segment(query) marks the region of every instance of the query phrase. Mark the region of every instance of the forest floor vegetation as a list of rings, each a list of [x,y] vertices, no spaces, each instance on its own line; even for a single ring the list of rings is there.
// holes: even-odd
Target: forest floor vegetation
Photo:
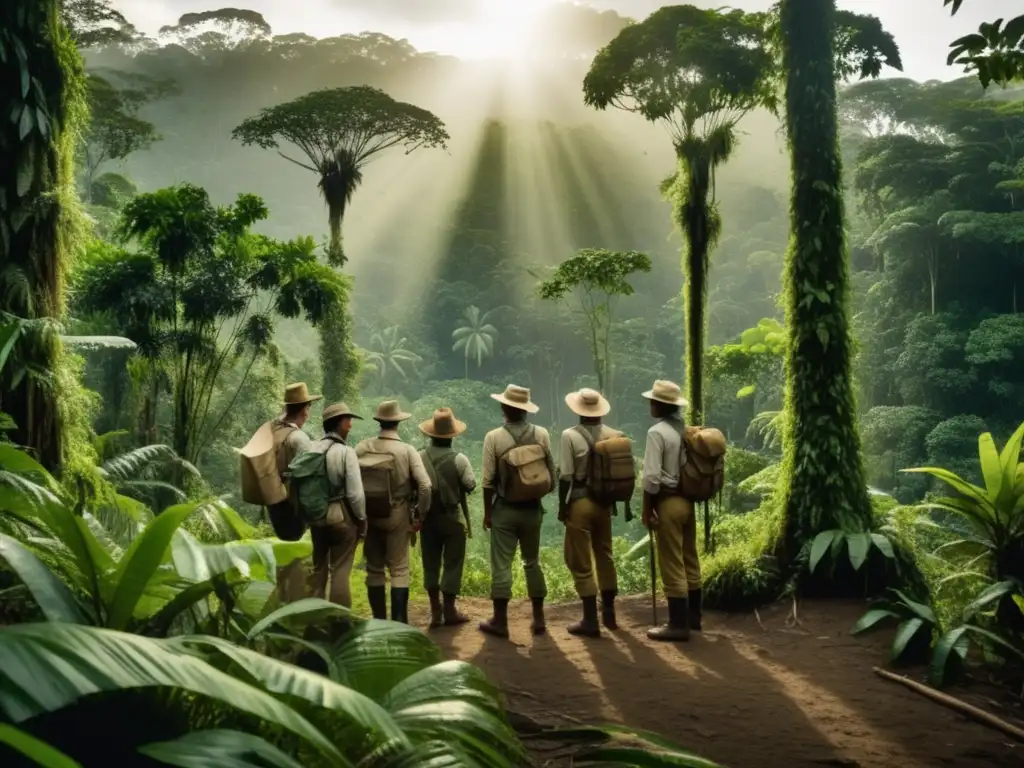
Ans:
[[[571,727],[593,722],[616,723],[669,736],[703,757],[724,765],[763,768],[818,765],[989,768],[1021,765],[1024,745],[871,674],[892,641],[887,632],[860,638],[850,636],[850,628],[864,610],[863,601],[801,601],[798,625],[792,622],[788,600],[746,613],[706,613],[703,632],[684,645],[655,645],[643,638],[651,619],[650,599],[637,596],[619,600],[620,629],[593,640],[569,636],[564,627],[577,619],[577,604],[552,606],[548,614],[548,635],[536,638],[529,633],[530,606],[518,600],[509,609],[511,640],[503,641],[481,635],[472,623],[460,629],[434,631],[430,635],[448,657],[477,664],[506,692],[513,723],[525,731],[535,727]],[[999,690],[979,681],[966,681],[950,690],[953,695],[1024,727],[1024,713]],[[571,766],[571,748],[526,738],[540,765]],[[489,601],[468,598],[460,604],[476,621],[489,615]],[[421,609],[412,610],[411,622],[425,627],[428,615]],[[924,678],[921,668],[901,669],[913,679]]]

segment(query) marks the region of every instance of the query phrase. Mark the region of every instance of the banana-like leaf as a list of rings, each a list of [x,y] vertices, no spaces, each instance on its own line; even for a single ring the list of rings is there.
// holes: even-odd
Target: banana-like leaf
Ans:
[[[248,631],[248,639],[253,640],[276,625],[284,623],[308,623],[320,620],[328,616],[350,619],[354,617],[349,608],[318,598],[306,598],[286,604],[261,619]]]
[[[212,729],[193,732],[173,741],[145,745],[139,749],[141,753],[157,761],[180,768],[209,768],[213,766],[220,768],[304,768],[299,762],[258,736],[238,731],[222,729]],[[343,757],[340,762],[331,763],[339,768],[348,768],[354,764]]]
[[[147,619],[138,633],[152,637],[165,637],[182,614],[190,610],[213,594],[217,588],[217,579],[223,580],[227,586],[232,586],[245,580],[236,572],[233,574],[219,575],[205,581],[190,584],[176,593],[161,609]]]
[[[69,588],[34,554],[13,538],[4,534],[0,534],[0,555],[17,574],[30,592],[46,619],[52,622],[63,622],[73,624],[88,624],[92,623]]]
[[[909,473],[921,473],[928,474],[944,482],[955,490],[963,495],[991,508],[993,503],[989,500],[985,490],[961,478],[954,473],[943,468],[925,467],[921,468],[906,468],[899,471]]]
[[[422,669],[401,681],[379,700],[388,711],[394,712],[426,704],[457,700],[471,703],[504,717],[500,693],[479,668],[466,662],[451,660]]]
[[[515,733],[504,720],[485,710],[463,701],[451,701],[414,706],[395,713],[394,720],[404,733],[418,740],[442,737],[455,744],[475,761],[470,764],[484,768],[506,768],[511,765],[522,765],[526,757],[525,749]]]
[[[999,500],[1001,505],[1007,505],[1012,495],[1015,495],[1015,489],[1020,468],[1020,457],[1022,445],[1024,441],[1024,423],[1023,421],[1005,445],[1000,456],[1000,462],[1003,478],[1002,483],[1003,495]]]
[[[979,453],[979,462],[988,498],[993,504],[997,503],[1000,496],[1003,482],[1002,468],[998,451],[992,433],[985,432],[978,437]]]
[[[924,621],[921,618],[913,617],[903,622],[898,628],[893,641],[891,655],[892,660],[896,661],[903,655],[912,639],[916,636],[919,631],[926,626]]]
[[[26,732],[11,725],[0,723],[0,743],[6,744],[10,747],[44,768],[81,768],[80,764],[59,750]]]
[[[195,511],[195,505],[186,504],[170,507],[152,521],[133,541],[128,550],[119,561],[115,577],[115,592],[109,608],[107,626],[112,629],[124,629],[131,620],[147,585],[161,564],[176,532],[184,521]]]
[[[882,621],[888,618],[893,618],[897,619],[901,618],[899,614],[894,611],[886,609],[872,609],[865,613],[857,622],[851,631],[851,634],[859,634],[873,628]]]
[[[215,666],[233,666],[241,669],[260,686],[270,693],[298,698],[318,708],[330,710],[336,718],[347,721],[363,732],[369,732],[382,741],[392,741],[398,744],[408,743],[407,738],[385,710],[365,695],[312,672],[265,656],[255,651],[235,645],[220,638],[195,635],[174,638],[164,641],[173,647],[185,649],[201,649],[215,653],[210,663]]]
[[[331,759],[340,760],[342,755],[329,740],[295,710],[258,687],[248,685],[191,655],[175,652],[169,641],[160,641],[106,629],[59,624],[24,624],[0,630],[0,657],[6,660],[0,671],[0,711],[6,719],[16,724],[37,716],[57,711],[87,696],[102,692],[161,687],[179,689],[212,699],[282,727],[308,741]]]
[[[331,654],[342,677],[337,681],[362,692],[377,702],[398,684],[416,672],[441,662],[443,657],[437,646],[417,628],[399,623],[380,620],[369,620],[360,623],[344,635]]]

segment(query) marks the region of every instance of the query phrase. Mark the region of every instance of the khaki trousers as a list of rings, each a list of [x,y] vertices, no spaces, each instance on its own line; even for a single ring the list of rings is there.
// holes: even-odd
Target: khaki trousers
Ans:
[[[446,594],[460,595],[466,549],[467,534],[459,511],[431,513],[424,521],[420,535],[424,585],[427,590],[439,589]]]
[[[566,565],[573,577],[577,593],[581,598],[594,597],[600,592],[617,591],[617,578],[612,549],[612,511],[610,507],[602,507],[589,498],[583,497],[570,502],[565,526],[564,553]],[[595,581],[595,564],[597,576]]]
[[[667,598],[688,598],[688,590],[701,589],[701,574],[697,546],[696,517],[693,503],[679,496],[662,496],[657,502],[658,523],[656,527],[658,556],[664,592]]]
[[[545,598],[547,593],[546,583],[539,559],[542,523],[544,511],[540,503],[525,505],[509,505],[498,497],[492,512],[490,538],[491,584],[491,599],[511,599],[513,582],[510,565],[519,547],[526,580],[527,592],[530,598]]]
[[[366,587],[384,587],[386,583],[385,571],[390,577],[391,588],[408,588],[410,584],[409,555],[411,524],[408,499],[393,505],[390,517],[386,519],[369,520],[363,552],[366,562]]]
[[[330,581],[330,602],[350,608],[352,604],[350,584],[350,577],[358,542],[358,527],[355,521],[345,513],[343,505],[338,501],[329,506],[327,515],[323,521],[312,524],[310,528],[313,548],[312,596],[324,599],[327,594],[327,586]]]

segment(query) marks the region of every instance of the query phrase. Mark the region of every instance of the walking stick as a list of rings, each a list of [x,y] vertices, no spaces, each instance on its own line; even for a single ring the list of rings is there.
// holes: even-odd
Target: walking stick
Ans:
[[[653,528],[649,528],[649,555],[651,574],[652,602],[653,626],[658,626],[656,587],[656,580],[657,572],[656,570],[654,532]]]

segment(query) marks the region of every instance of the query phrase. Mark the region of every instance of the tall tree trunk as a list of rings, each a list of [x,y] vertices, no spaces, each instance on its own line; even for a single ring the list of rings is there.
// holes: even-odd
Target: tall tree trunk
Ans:
[[[683,265],[685,280],[683,292],[686,333],[686,373],[689,401],[689,422],[701,425],[704,421],[704,358],[706,331],[706,308],[710,237],[708,200],[710,192],[710,165],[703,156],[703,152],[694,152],[695,144],[691,142],[688,153],[681,149],[680,164],[686,176],[686,195],[676,212],[686,243]]]
[[[784,277],[787,325],[785,452],[780,488],[785,510],[785,529],[781,554],[791,563],[802,546],[816,534],[827,529],[864,530],[871,525],[871,509],[863,472],[852,378],[848,308],[849,280],[845,242],[842,172],[837,135],[837,112],[833,46],[835,0],[782,0],[780,15],[784,69],[786,73],[786,119],[791,159],[791,244],[787,253]]]
[[[0,310],[22,318],[61,320],[65,306],[65,282],[75,234],[74,185],[74,156],[78,125],[85,116],[84,81],[81,58],[60,21],[60,0],[4,0],[0,5],[0,27],[6,34],[0,73],[0,159],[0,259]],[[19,426],[12,438],[26,447],[51,471],[60,467],[63,449],[61,407],[54,388],[43,379],[56,374],[62,352],[57,332],[35,328],[23,335],[6,370],[0,373],[3,408]],[[15,383],[17,372],[27,366],[42,373],[23,376]]]

